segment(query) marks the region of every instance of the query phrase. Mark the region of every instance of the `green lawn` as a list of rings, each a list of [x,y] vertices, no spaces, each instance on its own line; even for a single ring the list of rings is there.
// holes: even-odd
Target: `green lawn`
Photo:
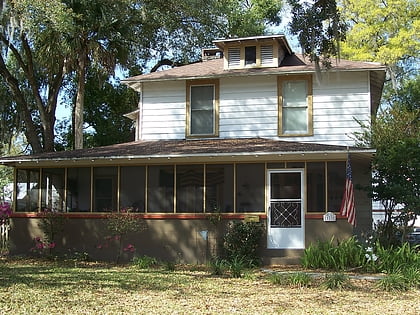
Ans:
[[[78,267],[70,264],[43,262],[28,260],[0,261],[0,314],[280,314],[420,314],[420,290],[394,293],[385,292],[376,288],[373,282],[362,280],[353,280],[353,288],[339,291],[323,289],[316,285],[306,288],[273,284],[266,273],[256,270],[247,274],[244,278],[237,279],[226,276],[212,276],[203,266],[178,266],[176,271],[166,271],[162,268],[146,270],[130,266],[118,266],[80,263]]]

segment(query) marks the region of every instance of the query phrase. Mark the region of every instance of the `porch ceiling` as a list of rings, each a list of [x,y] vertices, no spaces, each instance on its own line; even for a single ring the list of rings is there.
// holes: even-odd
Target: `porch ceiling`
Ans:
[[[370,159],[376,151],[372,149],[310,143],[293,142],[259,138],[248,138],[244,139],[216,139],[182,140],[138,141],[102,147],[60,152],[53,152],[31,155],[0,158],[0,164],[16,167],[52,167],[75,166],[148,164],[185,163],[214,163],[237,162],[297,161],[321,161],[346,159],[348,151],[357,159]]]

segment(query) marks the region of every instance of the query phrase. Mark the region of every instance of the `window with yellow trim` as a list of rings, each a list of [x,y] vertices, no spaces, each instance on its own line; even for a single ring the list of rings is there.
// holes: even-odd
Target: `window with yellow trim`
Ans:
[[[279,77],[278,83],[279,99],[279,136],[304,136],[313,134],[312,111],[312,79],[310,75],[301,75],[297,76],[293,76]]]
[[[191,81],[187,82],[187,136],[218,136],[218,108],[219,86],[218,80],[198,80],[196,81]]]

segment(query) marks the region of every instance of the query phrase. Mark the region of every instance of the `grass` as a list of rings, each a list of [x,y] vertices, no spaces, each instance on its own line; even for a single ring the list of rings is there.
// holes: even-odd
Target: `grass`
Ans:
[[[238,278],[211,275],[207,267],[193,268],[177,265],[176,271],[166,271],[165,266],[151,269],[141,269],[135,266],[118,266],[92,263],[66,264],[59,262],[45,262],[29,260],[0,261],[0,314],[161,314],[274,314],[278,313],[293,314],[380,314],[420,314],[420,289],[414,289],[397,293],[381,290],[374,282],[364,281],[354,282],[351,290],[346,288],[336,291],[325,290],[319,284],[308,287],[279,285],[271,282],[268,274],[255,270],[252,276]]]

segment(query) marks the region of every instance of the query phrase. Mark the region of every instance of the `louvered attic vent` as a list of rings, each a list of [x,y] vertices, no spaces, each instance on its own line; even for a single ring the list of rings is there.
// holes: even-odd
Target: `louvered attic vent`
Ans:
[[[240,48],[229,48],[228,51],[228,59],[229,67],[235,67],[240,66],[241,59],[240,58]]]
[[[261,65],[272,65],[273,63],[273,46],[271,45],[264,45],[266,46],[261,46]]]

